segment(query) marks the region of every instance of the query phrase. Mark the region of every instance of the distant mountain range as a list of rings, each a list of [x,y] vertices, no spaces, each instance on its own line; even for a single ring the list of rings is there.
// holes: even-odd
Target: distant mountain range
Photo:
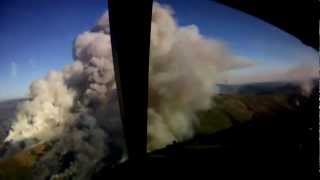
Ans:
[[[239,84],[234,85],[230,84],[218,84],[218,89],[219,87],[220,94],[238,94],[249,95],[270,94],[280,92],[280,93],[291,94],[299,94],[301,93],[302,83],[308,83],[313,87],[311,88],[318,87],[319,85],[319,79],[309,79],[311,80],[302,81],[298,81],[276,82],[259,82],[257,83]]]

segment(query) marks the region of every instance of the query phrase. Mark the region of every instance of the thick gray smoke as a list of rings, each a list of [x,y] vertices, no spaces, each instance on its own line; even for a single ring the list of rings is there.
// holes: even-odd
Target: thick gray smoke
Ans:
[[[44,78],[33,82],[30,88],[30,100],[25,102],[19,107],[15,122],[6,140],[13,143],[24,142],[27,148],[35,144],[48,141],[56,142],[51,150],[42,160],[40,177],[44,177],[51,170],[48,164],[52,166],[57,163],[56,153],[77,152],[76,161],[74,166],[78,179],[84,178],[90,169],[100,160],[109,154],[110,147],[106,145],[112,143],[125,151],[115,85],[110,41],[108,16],[107,11],[91,31],[80,34],[74,42],[74,63],[66,67],[61,71],[52,71]],[[153,8],[150,56],[149,79],[148,136],[148,151],[160,148],[175,141],[180,141],[190,138],[194,135],[194,129],[197,124],[196,112],[211,107],[211,98],[217,91],[214,84],[226,70],[251,65],[247,62],[232,57],[220,42],[207,39],[200,34],[198,28],[194,25],[183,27],[179,27],[173,18],[171,9],[154,4]]]
[[[97,26],[91,31],[82,33],[75,39],[74,46],[74,63],[65,67],[62,71],[52,71],[44,78],[33,82],[29,91],[29,96],[30,100],[26,101],[19,106],[15,121],[11,128],[10,132],[6,139],[7,142],[12,142],[13,146],[8,153],[10,154],[19,149],[19,145],[22,142],[28,147],[38,143],[50,141],[56,141],[51,151],[38,164],[59,164],[56,155],[58,153],[76,152],[76,156],[75,165],[78,169],[77,179],[85,178],[89,169],[93,167],[99,160],[108,155],[109,147],[106,145],[112,143],[116,146],[124,150],[124,144],[122,136],[120,116],[116,93],[116,89],[114,77],[110,38],[107,29],[106,14],[99,21]],[[49,173],[55,173],[48,167],[41,167],[42,174],[39,174],[39,179],[44,178]]]
[[[214,86],[218,80],[222,77],[224,72],[231,69],[247,67],[253,64],[248,61],[243,61],[242,59],[231,56],[222,43],[214,40],[203,37],[199,32],[197,26],[193,25],[183,27],[179,27],[173,17],[173,12],[170,8],[162,7],[158,4],[154,4],[152,17],[150,59],[149,74],[149,97],[148,120],[148,151],[164,147],[176,141],[181,141],[190,138],[195,134],[194,130],[197,125],[196,111],[209,109],[211,105],[211,97],[218,91]]]

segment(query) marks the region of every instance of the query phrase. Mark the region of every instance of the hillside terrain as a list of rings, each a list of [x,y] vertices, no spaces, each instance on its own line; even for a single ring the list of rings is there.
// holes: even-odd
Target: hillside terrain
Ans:
[[[317,102],[317,96],[318,86],[314,86],[313,92],[308,96],[303,96],[297,91],[300,89],[295,86],[285,86],[288,88],[279,92],[279,86],[274,86],[263,93],[256,93],[261,88],[257,87],[254,94],[252,90],[245,92],[243,88],[240,93],[222,93],[212,98],[212,107],[206,111],[198,112],[199,121],[196,127],[196,136],[192,139],[188,141],[167,146],[166,148],[153,152],[148,155],[148,168],[162,167],[161,164],[170,167],[176,165],[188,164],[192,166],[200,161],[213,161],[215,167],[219,163],[228,162],[232,158],[243,161],[241,153],[245,156],[260,157],[257,152],[284,153],[296,153],[299,163],[307,161],[309,157],[304,153],[309,152],[311,138],[309,129],[312,128],[312,118],[317,109],[313,108]],[[0,159],[0,179],[30,179],[37,162],[50,148],[55,142],[45,142],[18,153],[8,158]],[[105,159],[105,166],[92,175],[97,178],[105,177],[107,173],[113,172],[127,166],[126,163],[116,166],[110,163],[120,161],[116,158],[114,159]],[[292,157],[287,157],[282,154],[281,155],[287,162],[295,159]],[[65,168],[69,168],[69,162],[62,162],[61,166]],[[0,146],[0,152],[5,150],[7,144]],[[265,154],[266,162],[272,158]],[[69,159],[62,155],[60,159]],[[279,165],[284,165],[280,158]],[[14,109],[12,104],[8,111]],[[292,148],[295,152],[290,152]],[[232,152],[232,157],[228,153]],[[296,168],[299,166],[295,166],[291,168]]]

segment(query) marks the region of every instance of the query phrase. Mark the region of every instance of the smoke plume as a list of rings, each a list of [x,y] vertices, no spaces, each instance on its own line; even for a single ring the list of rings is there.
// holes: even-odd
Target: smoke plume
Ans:
[[[71,169],[78,179],[85,178],[90,170],[103,158],[109,155],[111,144],[125,152],[124,138],[123,138],[116,91],[110,39],[108,13],[106,12],[92,29],[79,35],[74,42],[74,63],[67,66],[61,71],[52,71],[44,78],[33,82],[30,88],[29,99],[20,105],[13,125],[6,141],[12,143],[14,148],[10,152],[18,149],[21,141],[28,147],[38,143],[50,141],[56,142],[50,152],[45,155],[39,163],[42,172],[38,176],[44,179],[47,173],[57,173],[49,167],[59,164],[56,155],[71,152],[76,152],[75,165]],[[229,69],[246,66],[249,62],[244,62],[230,55],[222,43],[202,36],[195,25],[183,27],[178,26],[173,16],[173,10],[154,3],[152,17],[152,25],[150,49],[149,84],[148,131],[148,151],[163,147],[175,141],[180,141],[190,138],[195,134],[194,129],[197,124],[196,112],[211,107],[211,98],[217,91],[214,86],[221,73]]]
[[[183,27],[179,27],[173,17],[173,11],[167,7],[162,7],[158,4],[154,4],[152,18],[150,54],[149,79],[149,96],[148,119],[148,151],[161,148],[176,141],[182,141],[192,137],[195,133],[194,130],[197,125],[196,111],[208,109],[211,105],[211,98],[217,91],[215,84],[222,76],[223,72],[231,69],[247,67],[252,65],[252,63],[232,56],[221,42],[203,37],[199,32],[198,26],[192,25]]]
[[[29,147],[35,144],[50,141],[57,141],[50,152],[38,163],[41,164],[58,164],[56,154],[61,154],[69,152],[76,152],[76,156],[75,165],[78,169],[77,179],[86,178],[89,169],[93,167],[99,160],[108,155],[109,148],[106,144],[112,144],[124,150],[124,144],[122,136],[121,125],[119,110],[116,94],[111,49],[110,36],[107,31],[106,14],[98,22],[98,24],[92,31],[84,32],[77,37],[74,42],[74,63],[67,66],[61,71],[52,71],[44,78],[33,82],[30,87],[29,94],[29,99],[21,104],[18,108],[15,120],[5,141],[12,143],[12,147],[7,154],[9,155],[20,149],[21,141],[25,147]],[[43,174],[39,174],[39,179],[46,178],[46,171],[52,174],[57,173],[47,165],[47,167],[41,167]]]

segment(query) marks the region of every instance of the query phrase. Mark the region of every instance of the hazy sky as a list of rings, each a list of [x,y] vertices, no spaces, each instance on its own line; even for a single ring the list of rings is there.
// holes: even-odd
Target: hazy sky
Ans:
[[[0,83],[0,99],[6,99],[25,95],[31,81],[44,75],[51,69],[61,69],[64,65],[72,63],[72,43],[74,39],[78,34],[91,28],[95,23],[99,17],[107,8],[106,0],[1,0],[0,5]],[[239,74],[261,73],[271,71],[275,69],[280,70],[303,63],[317,65],[317,52],[314,50],[305,46],[292,36],[254,17],[250,16],[238,11],[208,0],[160,0],[161,3],[169,4],[175,12],[175,15],[180,25],[187,25],[194,24],[198,26],[201,33],[209,38],[214,38],[223,41],[228,48],[236,55],[255,61],[257,65],[251,68],[237,72]]]
[[[232,73],[234,78],[228,79],[232,82],[236,82],[257,81],[270,79],[274,80],[277,75],[282,76],[289,73],[282,72],[292,68],[295,69],[299,66],[303,66],[302,70],[307,70],[312,66],[319,67],[319,59],[318,52],[311,48],[306,46],[293,36],[270,24],[253,16],[247,14],[240,11],[212,1],[213,0],[189,0],[185,1],[175,0],[160,0],[157,2],[170,5],[175,12],[175,16],[180,25],[185,25],[194,24],[198,26],[200,33],[210,38],[221,40],[232,53],[238,56],[249,59],[255,62],[255,66],[246,69],[238,70]],[[316,70],[312,68],[313,75]],[[300,73],[304,75],[309,73]]]

